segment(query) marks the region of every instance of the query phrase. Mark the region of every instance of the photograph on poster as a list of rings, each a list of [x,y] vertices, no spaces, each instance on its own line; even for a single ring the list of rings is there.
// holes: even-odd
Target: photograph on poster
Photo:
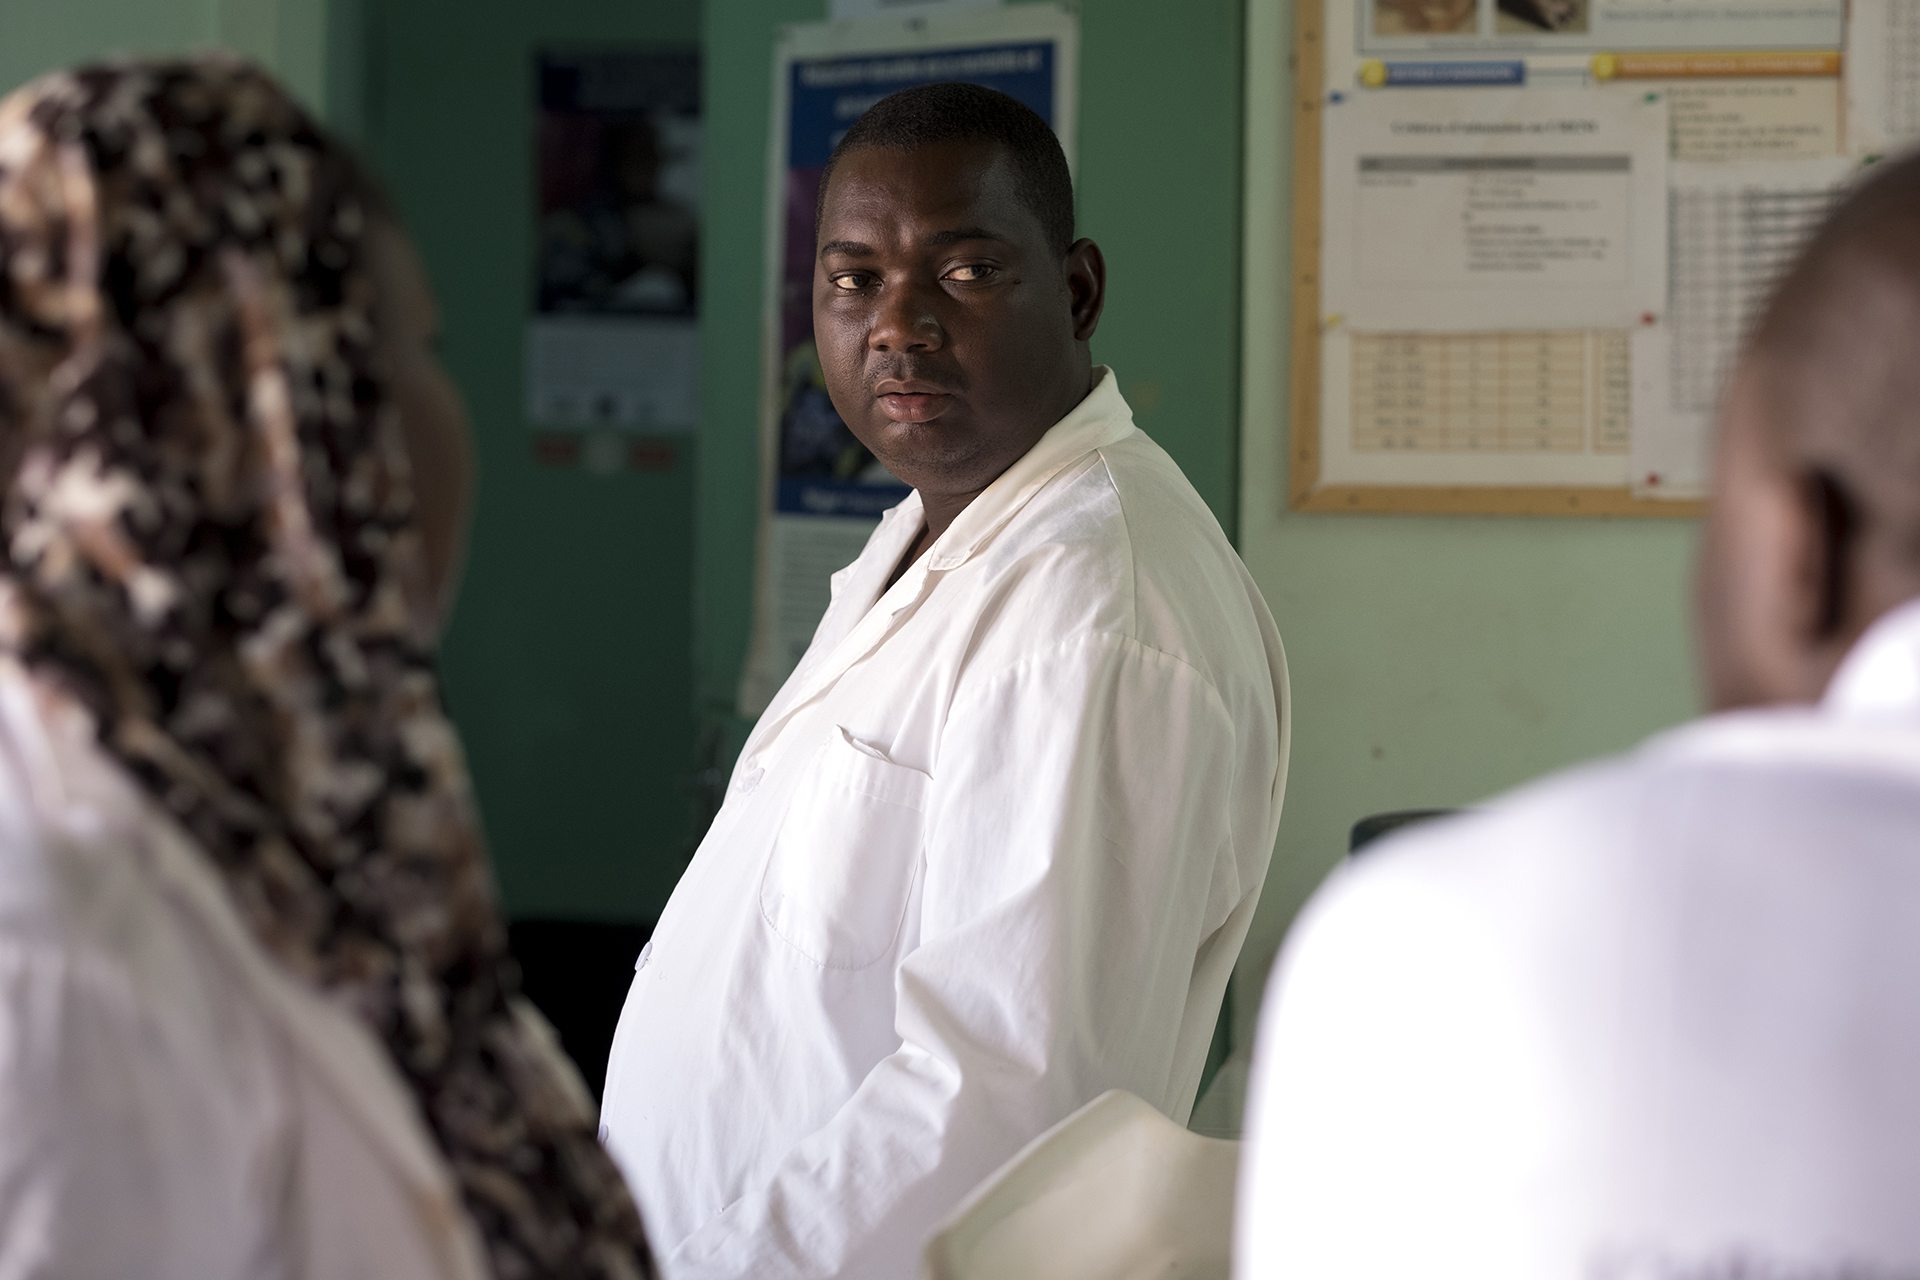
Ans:
[[[1470,32],[1476,30],[1477,0],[1376,0],[1373,23],[1375,34],[1383,36],[1412,35],[1446,35]]]
[[[1494,30],[1500,34],[1532,34],[1541,32],[1555,34],[1580,34],[1589,31],[1590,0],[1497,0]]]
[[[533,422],[648,432],[690,432],[698,419],[699,56],[695,49],[547,50],[536,57],[539,107],[536,149],[537,234],[533,307],[527,330],[527,391]]]
[[[1645,50],[1789,50],[1837,48],[1841,42],[1845,0],[1683,0],[1481,0],[1477,6],[1465,0],[1358,0],[1345,14],[1328,13],[1330,35],[1340,20],[1352,22],[1358,51],[1368,55],[1505,51],[1559,52]],[[1864,0],[1898,9],[1906,0]]]

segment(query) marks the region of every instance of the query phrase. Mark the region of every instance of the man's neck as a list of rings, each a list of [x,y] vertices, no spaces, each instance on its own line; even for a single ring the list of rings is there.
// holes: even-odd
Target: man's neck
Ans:
[[[1050,430],[1079,406],[1092,391],[1095,379],[1090,364],[1080,377],[1077,393],[1059,397],[1060,409],[1031,440],[987,481],[964,490],[944,490],[932,485],[923,485],[918,490],[923,504],[923,515],[928,533],[927,544],[938,539],[967,507],[1031,451]]]
[[[925,484],[917,489],[922,502],[924,525],[910,545],[886,583],[889,588],[940,538],[965,509],[1032,449],[1058,421],[1062,420],[1091,393],[1095,380],[1090,363],[1086,370],[1084,389],[1023,449],[985,483],[965,490],[943,490]]]

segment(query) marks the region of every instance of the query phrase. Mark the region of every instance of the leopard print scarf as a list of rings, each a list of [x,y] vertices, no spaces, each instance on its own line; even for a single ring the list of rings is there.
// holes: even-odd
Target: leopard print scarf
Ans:
[[[591,1104],[546,1037],[521,1012],[459,742],[439,700],[405,452],[383,388],[364,248],[370,195],[351,161],[271,79],[234,58],[208,57],[96,65],[39,80],[0,104],[0,582],[15,620],[0,646],[94,711],[102,745],[206,850],[259,942],[286,967],[356,1013],[386,1046],[455,1174],[497,1277],[653,1275],[636,1208],[596,1138]]]

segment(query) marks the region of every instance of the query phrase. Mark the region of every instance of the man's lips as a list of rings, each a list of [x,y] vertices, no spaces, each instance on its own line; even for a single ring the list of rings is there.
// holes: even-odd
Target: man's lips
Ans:
[[[898,422],[911,423],[927,422],[939,416],[954,398],[948,393],[890,393],[879,396],[879,402],[883,412],[890,418]]]
[[[879,383],[875,389],[882,412],[897,422],[916,423],[931,421],[947,410],[955,397],[934,384],[914,380],[887,379]]]

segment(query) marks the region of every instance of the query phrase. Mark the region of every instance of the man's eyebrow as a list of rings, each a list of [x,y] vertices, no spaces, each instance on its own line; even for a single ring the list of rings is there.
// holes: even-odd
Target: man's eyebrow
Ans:
[[[864,243],[845,240],[835,240],[822,245],[819,250],[819,256],[823,258],[831,254],[837,254],[855,257],[873,257],[874,250]]]

